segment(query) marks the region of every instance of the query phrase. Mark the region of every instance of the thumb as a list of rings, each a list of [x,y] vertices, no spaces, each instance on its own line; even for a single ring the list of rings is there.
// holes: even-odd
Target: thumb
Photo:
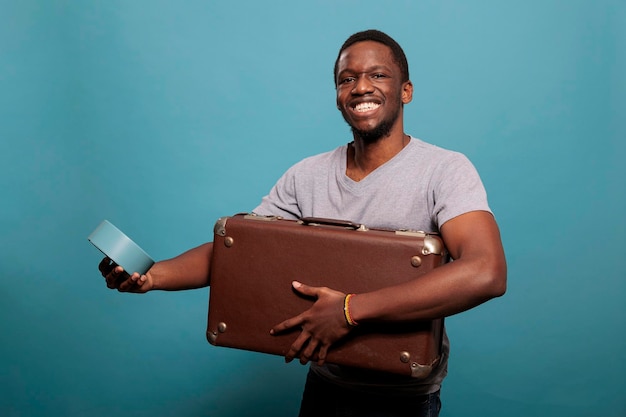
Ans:
[[[292,287],[298,292],[304,295],[309,296],[315,297],[317,296],[317,292],[315,287],[311,287],[302,283],[298,281],[293,281],[292,283]]]

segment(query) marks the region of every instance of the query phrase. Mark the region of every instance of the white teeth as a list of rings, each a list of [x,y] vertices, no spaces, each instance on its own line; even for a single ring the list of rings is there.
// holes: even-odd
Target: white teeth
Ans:
[[[380,104],[369,102],[365,102],[367,103],[360,103],[355,106],[355,111],[360,112],[364,112],[376,109],[380,106]]]

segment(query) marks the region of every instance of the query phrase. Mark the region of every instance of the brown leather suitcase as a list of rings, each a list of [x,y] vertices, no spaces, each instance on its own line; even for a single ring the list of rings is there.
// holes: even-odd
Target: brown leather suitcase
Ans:
[[[298,334],[296,330],[278,335],[270,335],[269,331],[275,325],[308,309],[314,301],[297,294],[290,285],[293,280],[314,286],[325,286],[347,293],[361,293],[413,279],[443,264],[448,258],[440,236],[421,232],[369,229],[363,225],[319,219],[285,220],[280,218],[240,214],[219,219],[215,225],[207,333],[210,344],[279,355],[285,355]],[[331,347],[326,360],[331,363],[407,375],[417,378],[425,378],[439,361],[443,329],[443,319],[422,322],[365,324],[355,327],[347,337]]]

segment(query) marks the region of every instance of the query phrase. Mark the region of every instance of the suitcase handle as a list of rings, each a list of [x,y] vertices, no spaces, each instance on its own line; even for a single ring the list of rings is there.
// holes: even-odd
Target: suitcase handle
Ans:
[[[304,225],[311,226],[319,226],[319,225],[340,227],[345,228],[362,231],[368,230],[365,225],[345,220],[330,219],[326,218],[312,217],[305,217],[300,219],[300,223]]]

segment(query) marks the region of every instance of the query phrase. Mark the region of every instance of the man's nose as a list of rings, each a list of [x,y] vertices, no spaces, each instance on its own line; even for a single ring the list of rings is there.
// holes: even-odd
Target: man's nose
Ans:
[[[352,91],[353,94],[364,94],[369,93],[373,91],[373,87],[368,77],[359,77],[356,81],[354,85],[354,87]]]

